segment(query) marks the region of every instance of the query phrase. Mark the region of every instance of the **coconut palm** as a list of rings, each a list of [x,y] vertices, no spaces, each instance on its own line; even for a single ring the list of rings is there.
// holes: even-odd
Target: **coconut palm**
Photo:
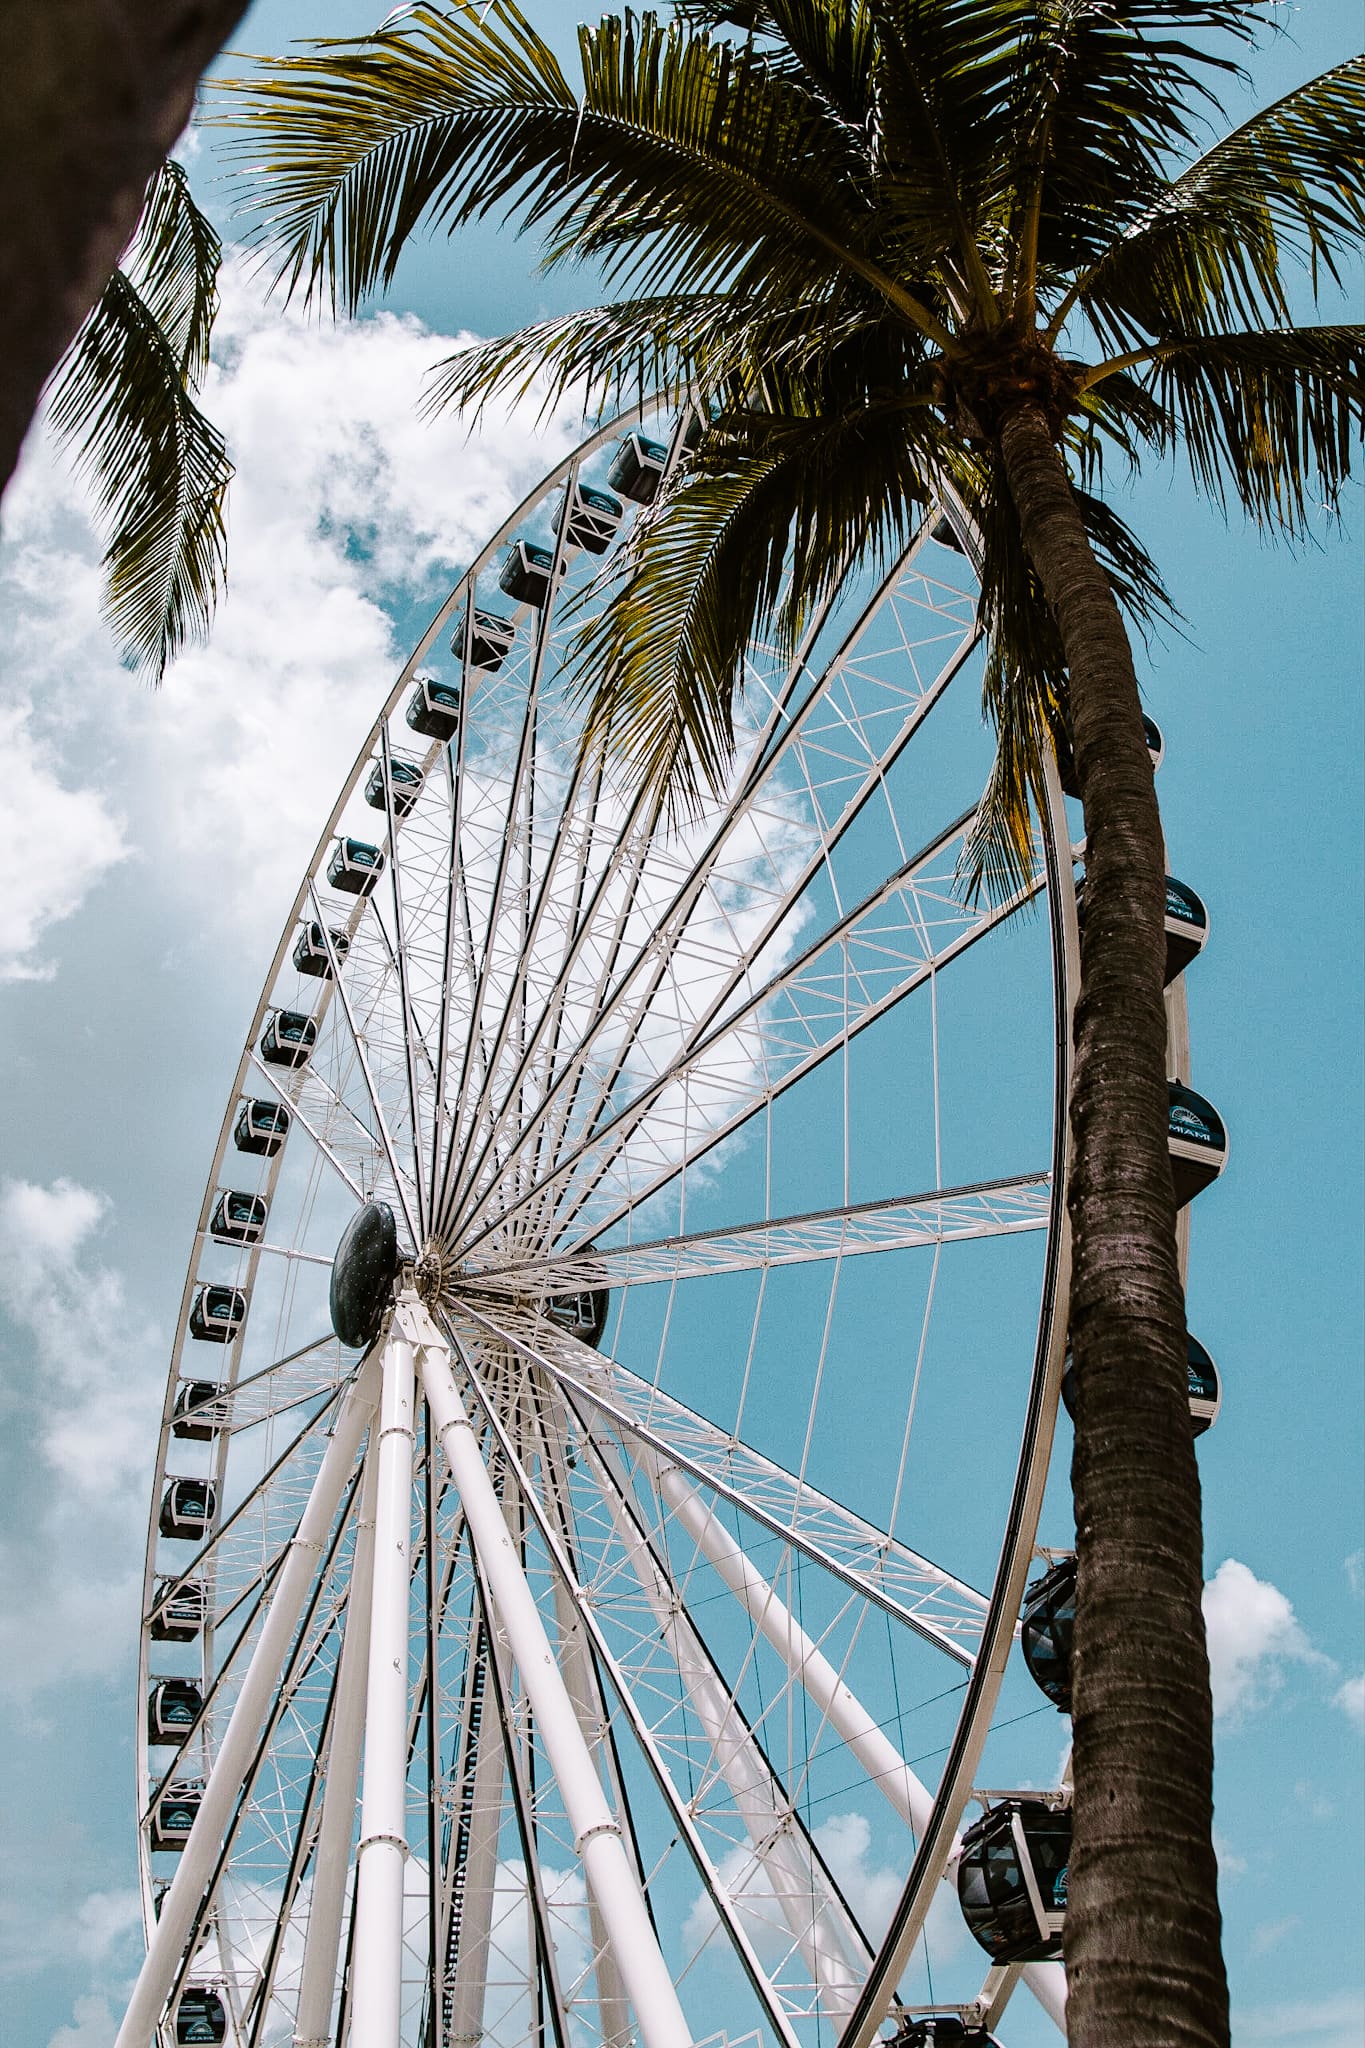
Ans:
[[[474,404],[496,391],[585,386],[589,405],[654,387],[692,398],[710,421],[699,447],[635,535],[616,597],[583,652],[596,691],[588,729],[679,805],[724,773],[743,647],[755,627],[788,646],[850,553],[885,559],[901,546],[928,490],[956,492],[983,540],[982,602],[995,647],[985,690],[1000,746],[976,841],[977,879],[992,888],[1025,861],[1048,748],[1064,740],[1085,806],[1086,908],[1071,1110],[1072,1340],[1080,1394],[1073,1473],[1080,1571],[1075,1654],[1074,1850],[1066,1938],[1072,2040],[1089,2048],[1227,2042],[1228,2020],[1211,1827],[1211,1710],[1202,1623],[1199,1485],[1188,1425],[1185,1334],[1166,1132],[1162,838],[1127,624],[1159,610],[1162,587],[1142,547],[1095,492],[1104,457],[1182,456],[1200,489],[1294,535],[1345,478],[1365,405],[1365,345],[1360,328],[1292,323],[1291,267],[1316,288],[1355,255],[1365,217],[1365,62],[1327,73],[1199,152],[1256,11],[1242,0],[738,0],[702,0],[675,21],[623,14],[581,31],[575,80],[508,0],[484,9],[417,5],[385,33],[270,63],[237,116],[285,280],[351,310],[390,281],[410,236],[498,212],[543,236],[549,264],[594,261],[613,299],[443,364],[435,400]]]
[[[206,632],[225,573],[224,495],[233,472],[221,435],[194,402],[207,367],[222,245],[213,226],[194,203],[183,166],[169,158],[153,176],[132,242],[59,366],[50,392],[50,423],[74,451],[77,469],[90,483],[97,522],[106,530],[104,610],[127,664],[159,682],[181,646]]]

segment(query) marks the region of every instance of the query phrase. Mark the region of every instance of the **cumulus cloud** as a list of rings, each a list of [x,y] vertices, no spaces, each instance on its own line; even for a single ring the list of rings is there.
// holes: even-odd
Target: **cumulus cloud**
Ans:
[[[47,2048],[111,2048],[117,2032],[117,2021],[106,1998],[101,1995],[90,1995],[76,1998],[72,2023],[57,2029],[48,2042]]]
[[[1365,1673],[1346,1679],[1332,1695],[1332,1702],[1357,1728],[1365,1728]]]
[[[52,767],[50,754],[34,725],[31,705],[25,703],[0,710],[0,841],[11,853],[5,890],[0,900],[0,982],[51,977],[55,966],[42,958],[41,948],[51,926],[73,915],[103,876],[129,854],[123,828],[103,793],[92,787],[70,787]]]
[[[461,340],[392,314],[332,326],[260,301],[259,287],[230,259],[205,405],[225,433],[237,470],[230,501],[229,590],[208,645],[186,652],[159,692],[148,692],[122,672],[99,617],[99,550],[79,488],[40,432],[8,496],[0,578],[0,659],[20,698],[0,729],[0,817],[32,852],[0,915],[0,974],[46,972],[39,948],[47,927],[76,908],[111,865],[137,851],[170,885],[212,898],[214,919],[261,937],[279,922],[345,773],[403,659],[461,569],[539,478],[582,434],[571,403],[542,423],[533,401],[486,419],[472,435],[456,416],[424,421],[417,410],[429,366]],[[98,710],[100,763],[94,773],[89,718]]]
[[[108,1211],[104,1197],[65,1178],[46,1186],[11,1179],[0,1185],[0,1307],[6,1318],[4,1381],[10,1417],[9,1444],[24,1446],[7,1481],[8,1498],[27,1492],[31,1511],[13,1518],[0,1543],[0,1571],[10,1592],[0,1624],[0,1692],[25,1701],[62,1677],[105,1675],[117,1667],[134,1636],[138,1611],[146,1477],[155,1445],[161,1378],[160,1343],[129,1311],[121,1278],[94,1255],[94,1240]]]
[[[1247,1566],[1232,1558],[1225,1560],[1205,1588],[1203,1601],[1215,1712],[1220,1718],[1235,1719],[1265,1702],[1283,1682],[1285,1667],[1292,1664],[1322,1664],[1326,1661],[1313,1648],[1298,1621],[1290,1601],[1276,1586],[1255,1576]]]
[[[1276,2048],[1358,2048],[1365,2031],[1365,2000],[1359,1991],[1341,1991],[1319,1999],[1306,1998],[1233,2012],[1233,2038],[1239,2043],[1274,2043]]]

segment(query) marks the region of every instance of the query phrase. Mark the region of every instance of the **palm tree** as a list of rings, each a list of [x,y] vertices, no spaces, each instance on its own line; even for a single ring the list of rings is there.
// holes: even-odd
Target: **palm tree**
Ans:
[[[104,613],[121,646],[124,662],[158,682],[182,645],[206,633],[225,573],[224,498],[233,472],[221,435],[193,402],[206,367],[216,305],[221,243],[211,223],[194,203],[183,166],[168,158],[152,178],[133,240],[57,369],[50,392],[50,420],[91,486],[97,519],[106,529]]]
[[[0,187],[6,198],[0,236],[0,491],[8,484],[43,387],[102,292],[142,213],[147,187],[191,116],[198,79],[246,11],[246,0],[42,0],[42,4],[0,8],[0,75],[6,82],[0,109]]]
[[[1160,608],[1161,584],[1143,548],[1092,490],[1104,460],[1182,452],[1200,489],[1294,535],[1344,481],[1365,405],[1365,337],[1358,327],[1292,324],[1287,265],[1333,281],[1365,226],[1365,62],[1337,68],[1195,153],[1256,13],[1244,0],[732,0],[699,0],[678,20],[623,14],[581,31],[575,82],[509,0],[484,8],[417,6],[387,32],[270,63],[236,116],[287,283],[351,309],[388,281],[410,236],[498,211],[545,236],[549,264],[595,260],[617,298],[444,364],[435,399],[475,404],[497,390],[585,385],[588,403],[651,387],[693,398],[711,423],[633,545],[626,577],[584,657],[599,685],[588,726],[677,804],[724,772],[742,649],[754,625],[789,644],[851,551],[883,559],[900,547],[927,488],[955,490],[983,537],[983,607],[996,644],[985,691],[1000,743],[976,844],[977,878],[991,888],[1023,862],[1047,749],[1065,737],[1086,814],[1086,908],[1073,1092],[1071,1339],[1080,1389],[1073,1474],[1080,1573],[1075,1652],[1074,1850],[1066,1940],[1071,2040],[1088,2048],[1227,2043],[1228,2019],[1211,1826],[1211,1713],[1201,1611],[1200,1495],[1186,1408],[1185,1333],[1166,1136],[1162,838],[1127,626]]]

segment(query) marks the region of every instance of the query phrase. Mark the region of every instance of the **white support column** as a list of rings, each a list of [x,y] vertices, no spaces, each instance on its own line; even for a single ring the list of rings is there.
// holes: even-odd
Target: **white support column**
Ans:
[[[394,1324],[383,1347],[378,1435],[373,1446],[378,1465],[360,1832],[356,1863],[356,1890],[349,2037],[359,2048],[400,2048],[404,1892],[407,1857],[406,1805],[411,1579],[412,1480],[414,1447],[414,1362],[412,1346]]]
[[[217,1861],[231,1815],[251,1765],[256,1746],[338,1506],[375,1404],[376,1368],[368,1359],[345,1396],[296,1533],[289,1544],[273,1588],[264,1598],[264,1620],[191,1830],[160,1912],[116,2042],[116,2048],[151,2048],[193,1925],[194,1916]]]
[[[559,1789],[588,1885],[601,1911],[646,2048],[690,2048],[691,2036],[616,1820],[612,1815],[539,1612],[454,1379],[448,1348],[414,1293],[402,1296],[395,1317],[416,1346],[429,1408],[463,1506],[472,1544],[524,1685]],[[367,2039],[363,2048],[382,2048]]]
[[[295,2024],[294,2048],[329,2048],[338,1969],[363,1734],[373,1574],[375,1509],[378,1469],[377,1447],[372,1441],[363,1475],[333,1724],[329,1747],[321,1817],[313,1860],[313,1875]]]
[[[824,1717],[900,1816],[919,1835],[929,1825],[934,1797],[911,1770],[893,1744],[731,1535],[676,1467],[664,1468],[657,1454],[642,1445],[638,1454],[663,1500],[772,1645]],[[1024,1980],[1052,2019],[1064,2026],[1066,1987],[1062,1965],[1044,1962],[1024,1966]],[[945,1867],[945,1881],[952,1881],[956,1857]]]

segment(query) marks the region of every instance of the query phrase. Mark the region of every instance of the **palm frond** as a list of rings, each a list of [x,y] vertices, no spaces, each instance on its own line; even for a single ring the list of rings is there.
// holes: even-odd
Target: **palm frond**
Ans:
[[[1334,505],[1352,466],[1365,425],[1365,326],[1323,326],[1200,337],[1165,347],[1146,378],[1154,399],[1172,420],[1198,486],[1221,504],[1230,493],[1252,517],[1298,534],[1306,530],[1318,505]]]
[[[1027,883],[1034,866],[1033,820],[1045,804],[1045,760],[1069,746],[1068,679],[1060,635],[1037,578],[1019,544],[1017,520],[997,459],[987,455],[973,470],[955,469],[956,488],[978,529],[983,549],[980,608],[988,649],[983,681],[983,712],[997,734],[996,756],[961,862],[961,877],[969,893],[1001,904]],[[1147,550],[1110,505],[1077,485],[1072,488],[1092,547],[1130,621],[1145,638],[1155,630],[1177,624],[1179,615]]]
[[[688,809],[706,789],[720,786],[734,746],[734,700],[743,687],[745,650],[755,632],[788,658],[806,622],[852,559],[888,563],[903,544],[914,506],[925,499],[924,472],[936,430],[929,412],[912,413],[899,400],[823,418],[721,413],[676,485],[636,527],[622,565],[623,583],[575,644],[573,662],[590,709],[584,746],[608,748],[623,759],[633,777],[673,811]]]
[[[219,238],[192,201],[181,166],[169,163],[153,182],[134,243],[60,365],[52,386],[50,416],[57,433],[72,446],[77,469],[94,491],[96,521],[106,536],[104,611],[126,663],[158,681],[182,646],[206,634],[226,573],[225,494],[233,472],[222,437],[195,404],[194,393],[204,368],[217,297]]]
[[[1291,320],[1285,260],[1308,267],[1316,288],[1319,271],[1340,283],[1342,259],[1357,253],[1365,226],[1365,58],[1356,58],[1297,89],[1226,136],[1182,174],[1165,184],[1144,216],[1113,242],[1101,260],[1079,280],[1075,293],[1102,337],[1121,350],[1172,331],[1186,334]]]

